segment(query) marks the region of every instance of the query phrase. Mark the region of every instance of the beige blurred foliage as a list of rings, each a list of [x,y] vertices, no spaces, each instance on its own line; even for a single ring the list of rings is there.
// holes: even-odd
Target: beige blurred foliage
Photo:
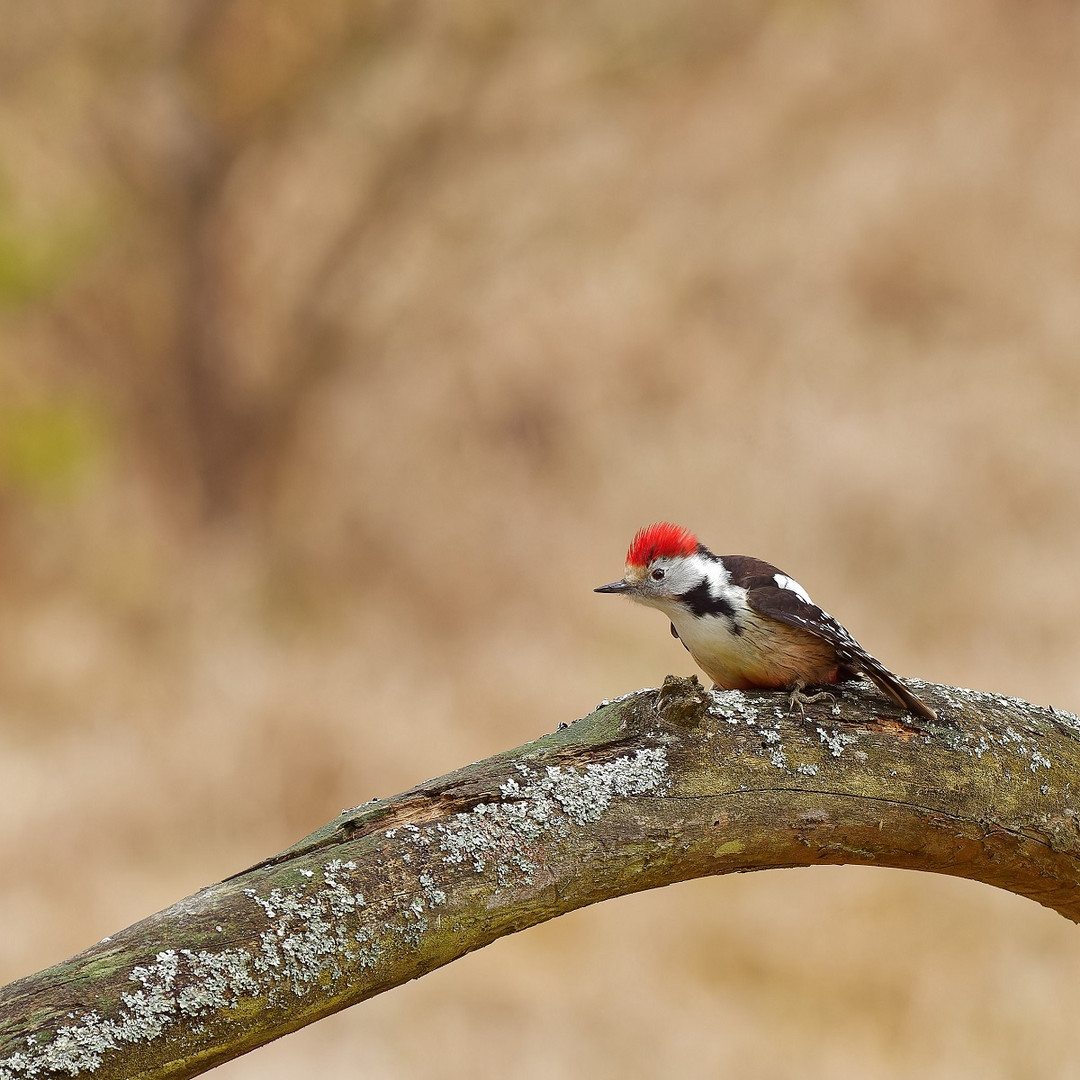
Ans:
[[[691,668],[659,617],[590,593],[617,573],[633,529],[661,517],[689,524],[715,549],[761,555],[785,567],[896,671],[1078,708],[1076,538],[1080,521],[1080,13],[1072,3],[609,0],[523,5],[501,0],[219,0],[213,1],[11,0],[0,7],[0,689],[0,981],[32,971],[289,843],[346,807],[528,740],[610,697]],[[708,880],[609,903],[526,933],[222,1068],[222,1077],[496,1077],[1075,1077],[1077,929],[1038,906],[966,881],[848,867]]]

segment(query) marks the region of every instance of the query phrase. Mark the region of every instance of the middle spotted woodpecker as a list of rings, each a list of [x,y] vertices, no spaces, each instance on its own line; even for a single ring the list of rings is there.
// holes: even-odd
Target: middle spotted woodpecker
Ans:
[[[639,530],[630,546],[622,579],[594,590],[601,593],[621,593],[636,601],[660,609],[670,619],[672,632],[719,689],[785,688],[793,692],[793,703],[804,688],[834,684],[865,674],[900,707],[928,720],[938,719],[935,711],[863,648],[837,620],[814,604],[799,583],[766,561],[739,555],[714,556],[690,531],[669,523],[658,523]]]

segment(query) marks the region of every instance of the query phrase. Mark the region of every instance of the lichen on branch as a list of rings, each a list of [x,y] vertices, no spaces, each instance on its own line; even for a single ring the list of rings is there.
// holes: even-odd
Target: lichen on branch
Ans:
[[[1026,895],[1080,921],[1080,833],[1071,792],[1080,773],[1080,723],[1075,716],[996,696],[920,683],[941,714],[939,724],[919,726],[870,689],[854,685],[792,717],[784,694],[705,691],[695,679],[671,679],[661,688],[604,703],[588,716],[531,743],[385,800],[356,807],[289,849],[117,934],[70,960],[0,990],[0,1080],[62,1076],[187,1077],[432,969],[507,934],[596,901],[697,876],[784,866],[851,862],[919,869],[974,878]]]

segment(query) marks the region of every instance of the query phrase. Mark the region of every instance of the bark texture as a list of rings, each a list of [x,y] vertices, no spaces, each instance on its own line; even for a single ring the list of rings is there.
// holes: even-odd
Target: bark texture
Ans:
[[[857,684],[790,717],[783,694],[704,691],[695,679],[669,678],[661,688],[603,704],[588,716],[536,741],[386,799],[353,809],[276,857],[200,892],[59,964],[0,989],[0,1080],[88,1075],[116,1079],[191,1077],[291,1031],[429,971],[503,936],[599,900],[704,875],[813,864],[862,863],[970,877],[1024,895],[1080,922],[1080,835],[1073,784],[1080,786],[1080,720],[1015,699],[926,684],[916,687],[940,712],[939,724],[917,727],[870,687]]]

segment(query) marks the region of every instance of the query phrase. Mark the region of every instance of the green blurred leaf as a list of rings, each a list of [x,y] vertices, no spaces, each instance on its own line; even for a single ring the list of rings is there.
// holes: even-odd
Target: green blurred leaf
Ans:
[[[97,458],[103,443],[103,426],[97,413],[86,404],[70,400],[56,400],[0,408],[0,484],[17,487],[37,494],[68,495],[79,483],[93,460]]]
[[[49,293],[62,279],[67,271],[87,249],[89,236],[95,231],[86,221],[80,220],[63,223],[40,235],[18,229],[11,222],[0,219],[0,305],[15,306],[33,301]]]
[[[69,271],[90,249],[103,230],[104,218],[100,211],[90,207],[70,208],[56,214],[43,224],[33,225],[21,220],[14,206],[6,180],[0,170],[0,306],[16,306],[29,303],[51,292],[63,279]]]

